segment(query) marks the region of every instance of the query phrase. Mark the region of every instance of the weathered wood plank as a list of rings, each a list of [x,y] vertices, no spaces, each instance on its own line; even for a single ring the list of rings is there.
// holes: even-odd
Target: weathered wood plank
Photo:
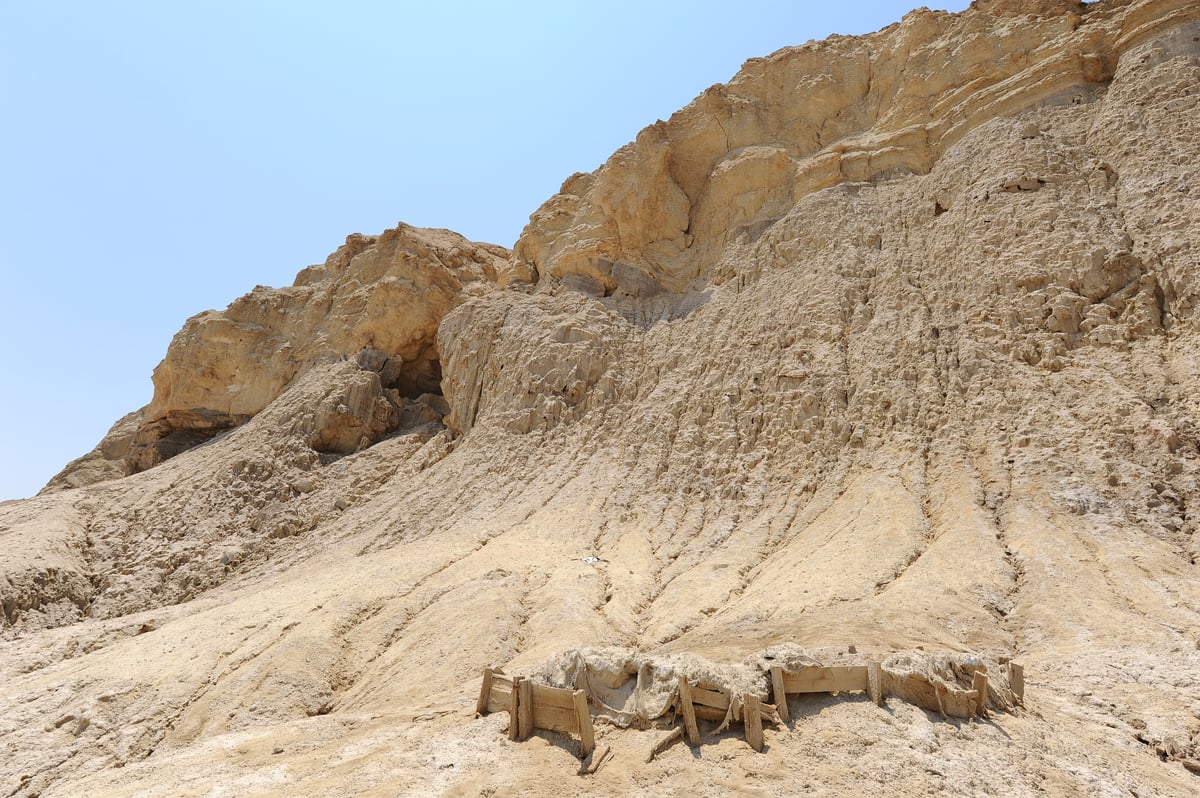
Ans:
[[[544,705],[567,709],[574,709],[573,691],[534,683],[532,689],[535,706],[539,707]]]
[[[493,677],[493,672],[491,668],[485,668],[483,672],[481,689],[477,703],[477,715],[484,715],[488,713],[488,709],[491,697]]]
[[[790,720],[786,696],[786,690],[783,677],[783,670],[779,667],[771,667],[770,672],[774,702],[777,708],[780,719],[785,723]]]
[[[719,722],[724,721],[729,709],[721,709],[700,704],[693,704],[695,716],[700,719]]]
[[[975,714],[981,717],[987,717],[988,713],[987,707],[988,701],[988,678],[986,672],[978,670],[973,673],[972,688],[976,695],[975,702]]]
[[[678,707],[683,719],[688,745],[695,746],[699,744],[699,734],[690,686],[685,676],[679,676],[678,682],[679,702]]]
[[[557,707],[543,706],[536,706],[533,712],[533,728],[560,732],[570,735],[578,734],[578,720],[575,708],[565,709]]]
[[[870,661],[867,666],[867,692],[870,699],[878,706],[882,706],[883,702],[882,677],[882,672],[881,663],[874,661]]]
[[[534,717],[533,684],[528,678],[523,678],[518,681],[518,712],[519,740],[525,740],[533,733],[534,725]]]
[[[651,762],[655,757],[683,735],[683,731],[682,727],[675,727],[674,729],[654,744],[649,751],[645,759],[647,763]]]
[[[612,750],[609,745],[603,744],[597,748],[583,760],[578,771],[578,775],[590,775],[596,773],[601,767],[612,755]]]
[[[729,708],[729,697],[725,694],[721,692],[697,687],[692,688],[692,702],[696,704],[724,710]]]
[[[743,712],[745,733],[748,744],[756,751],[761,752],[764,743],[760,702],[759,698],[752,694],[748,693],[743,696]]]
[[[519,714],[520,694],[520,677],[514,677],[510,689],[509,710],[510,714],[509,731],[509,736],[510,740],[517,741],[521,740],[520,733]]]
[[[578,731],[581,741],[580,754],[585,757],[593,751],[595,746],[594,731],[588,706],[587,692],[581,690],[577,690],[572,693]]]
[[[499,679],[494,677],[487,707],[487,712],[509,711],[511,707],[512,686],[511,682],[503,682]]]
[[[1023,666],[1011,661],[1008,665],[1010,669],[1010,683],[1011,689],[1020,704],[1024,707],[1024,671]]]
[[[834,692],[867,690],[867,666],[831,666],[829,667],[810,667],[795,671],[783,671],[785,693]]]

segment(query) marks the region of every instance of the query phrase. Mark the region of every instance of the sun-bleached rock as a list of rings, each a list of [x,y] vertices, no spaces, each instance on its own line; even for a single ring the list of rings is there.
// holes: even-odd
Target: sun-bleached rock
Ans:
[[[241,794],[561,794],[578,765],[566,737],[509,744],[503,713],[472,719],[483,668],[536,677],[601,697],[596,729],[615,756],[580,789],[600,795],[726,792],[927,795],[1193,795],[1200,752],[1200,596],[1196,588],[1200,491],[1200,201],[1200,7],[1192,0],[985,1],[958,15],[920,10],[875,35],[815,42],[751,61],[736,77],[640,135],[593,174],[571,176],[535,215],[512,253],[406,227],[373,241],[361,236],[285,290],[258,289],[228,311],[189,321],[159,374],[155,404],[127,418],[47,496],[0,505],[1,629],[0,780],[14,795]],[[805,697],[790,727],[769,729],[763,755],[727,735],[644,759],[662,732],[636,728],[668,713],[681,674],[766,698],[771,666],[848,662],[881,662],[888,702]],[[997,679],[992,722],[942,720],[968,711],[982,666]],[[178,445],[178,455],[118,479],[110,466]],[[1023,711],[1013,686],[1010,656],[1024,666]]]
[[[441,375],[436,337],[442,316],[467,299],[533,276],[520,265],[510,263],[508,250],[494,245],[473,243],[447,230],[418,229],[402,224],[377,236],[354,234],[322,264],[302,270],[291,287],[277,289],[259,286],[221,311],[207,311],[188,320],[154,373],[154,397],[141,412],[132,436],[126,426],[113,430],[87,460],[72,464],[49,484],[50,489],[73,487],[144,470],[251,419],[316,362],[351,356],[379,375],[383,387],[412,398],[427,393],[440,393]],[[357,432],[346,430],[321,443],[339,451],[353,450]],[[394,430],[396,425],[382,419],[375,425]],[[377,430],[366,435],[373,441],[382,433]]]

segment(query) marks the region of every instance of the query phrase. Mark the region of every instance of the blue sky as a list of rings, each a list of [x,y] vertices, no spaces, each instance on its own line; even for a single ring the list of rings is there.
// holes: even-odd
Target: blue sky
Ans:
[[[0,2],[0,267],[6,301],[0,317],[0,499],[30,496],[67,462],[91,449],[116,419],[150,401],[152,371],[187,316],[224,306],[257,284],[287,285],[304,266],[320,262],[351,232],[376,233],[399,222],[455,229],[472,239],[512,245],[531,212],[573,172],[592,170],[645,126],[668,116],[712,83],[729,80],[746,59],[833,33],[866,33],[898,20],[912,7],[909,2],[649,2],[543,3],[225,2],[43,2]],[[932,5],[961,11],[966,0]]]

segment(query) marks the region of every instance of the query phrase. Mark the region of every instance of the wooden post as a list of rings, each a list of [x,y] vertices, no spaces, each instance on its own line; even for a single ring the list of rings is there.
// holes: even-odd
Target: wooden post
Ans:
[[[981,717],[987,717],[988,689],[988,681],[986,671],[976,670],[973,677],[972,689],[976,691],[976,714]]]
[[[488,707],[493,679],[493,672],[491,668],[485,668],[483,672],[482,684],[479,698],[477,702],[477,715],[486,715],[488,711]]]
[[[595,749],[594,732],[588,707],[587,693],[583,690],[575,690],[572,695],[581,739],[581,756],[585,758]]]
[[[1024,675],[1023,666],[1011,661],[1009,664],[1010,672],[1010,683],[1011,689],[1021,706],[1024,706]]]
[[[743,696],[743,709],[745,734],[748,744],[756,751],[761,752],[763,745],[763,733],[760,701],[757,696],[748,693]]]
[[[679,709],[684,721],[684,727],[689,745],[694,746],[699,745],[699,735],[694,706],[692,700],[691,690],[686,678],[682,675],[678,677]]]
[[[773,697],[780,719],[786,724],[790,719],[783,677],[782,667],[770,667],[770,675],[772,686]]]
[[[869,698],[878,706],[882,706],[883,702],[882,683],[882,674],[881,663],[874,661],[870,661],[867,666],[868,668],[867,691]]]
[[[534,728],[534,705],[532,688],[533,684],[529,678],[522,678],[519,684],[519,703],[518,712],[519,740],[525,740],[532,735]]]
[[[512,683],[510,701],[510,710],[509,739],[515,741],[521,740],[519,719],[520,717],[520,689],[521,677],[514,677]]]

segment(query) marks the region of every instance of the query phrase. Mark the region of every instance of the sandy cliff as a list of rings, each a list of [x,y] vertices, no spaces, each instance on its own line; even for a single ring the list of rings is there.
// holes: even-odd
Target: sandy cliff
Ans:
[[[744,794],[1193,795],[1200,784],[1199,416],[1200,158],[1200,3],[1177,0],[990,2],[956,15],[920,10],[877,34],[807,44],[749,62],[737,76],[641,134],[593,174],[572,176],[534,215],[511,251],[405,225],[374,238],[358,237],[285,289],[258,289],[226,309],[188,320],[155,375],[155,397],[34,499],[0,505],[0,600],[3,606],[0,795]],[[576,648],[596,663],[694,662],[697,668],[751,667],[768,650],[844,659],[851,644],[862,657],[924,651],[1024,663],[1025,705],[973,723],[944,718],[893,695],[882,710],[864,699],[794,698],[789,725],[768,729],[764,754],[729,733],[643,761],[659,730],[596,724],[615,757],[593,776],[575,776],[574,742],[552,733],[511,744],[504,714],[473,717],[482,668],[550,674]]]

